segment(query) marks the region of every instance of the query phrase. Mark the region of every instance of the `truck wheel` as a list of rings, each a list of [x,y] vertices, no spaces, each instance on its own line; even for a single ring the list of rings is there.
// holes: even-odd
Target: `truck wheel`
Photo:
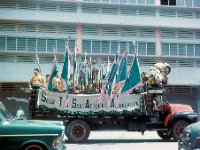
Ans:
[[[39,144],[31,143],[33,144],[29,144],[23,147],[22,150],[45,150],[48,149],[43,146]]]
[[[85,142],[88,138],[90,133],[90,129],[88,125],[85,121],[79,120],[76,120],[72,121],[67,125],[66,130],[66,136],[67,136],[69,141],[73,143],[80,143]]]
[[[157,131],[158,136],[164,140],[168,140],[172,137],[170,133],[169,135],[169,131],[166,131],[161,130]]]
[[[177,140],[179,139],[181,134],[182,134],[185,127],[189,125],[190,124],[186,121],[184,120],[181,120],[177,121],[173,124],[172,129],[172,135],[175,141],[179,141]]]

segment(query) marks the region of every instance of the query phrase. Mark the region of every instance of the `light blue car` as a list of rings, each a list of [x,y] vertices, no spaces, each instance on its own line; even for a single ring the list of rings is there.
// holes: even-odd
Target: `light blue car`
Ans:
[[[186,127],[183,132],[181,139],[179,140],[178,147],[179,150],[200,150],[200,122],[196,122],[198,123],[194,123]]]

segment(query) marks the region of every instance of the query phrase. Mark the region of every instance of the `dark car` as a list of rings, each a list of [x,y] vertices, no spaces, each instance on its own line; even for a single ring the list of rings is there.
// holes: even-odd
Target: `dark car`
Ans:
[[[178,148],[180,150],[182,149],[187,150],[200,150],[200,122],[196,122],[198,123],[194,123],[186,127],[184,130],[180,140],[179,139]]]
[[[64,145],[64,133],[65,127],[64,127],[62,122],[60,121],[52,121],[30,120],[15,120],[12,116],[7,110],[1,102],[0,103],[0,150],[64,150],[66,149]]]

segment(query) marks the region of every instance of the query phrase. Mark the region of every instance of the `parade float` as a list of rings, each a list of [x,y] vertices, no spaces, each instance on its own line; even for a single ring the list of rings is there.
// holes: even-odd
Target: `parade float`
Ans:
[[[149,72],[140,73],[140,68],[136,52],[133,56],[133,59],[131,65],[127,66],[127,52],[120,56],[119,51],[111,64],[109,58],[105,68],[101,66],[102,62],[94,64],[90,57],[89,62],[85,56],[85,61],[81,62],[78,55],[78,51],[75,50],[73,56],[70,52],[69,44],[66,51],[65,59],[60,78],[61,83],[64,88],[56,90],[53,88],[52,81],[58,69],[57,70],[56,58],[54,57],[48,81],[48,89],[35,86],[34,85],[32,90],[29,103],[31,118],[34,119],[42,119],[63,120],[66,127],[66,134],[69,141],[77,143],[83,142],[87,140],[91,130],[100,130],[107,129],[111,130],[116,129],[124,129],[130,131],[138,131],[143,133],[147,130],[155,130],[162,139],[172,139],[177,140],[183,130],[187,125],[196,121],[197,119],[197,115],[190,106],[178,104],[169,104],[166,98],[167,90],[162,86],[167,84],[168,76],[171,70],[170,65],[161,61],[150,68]]]

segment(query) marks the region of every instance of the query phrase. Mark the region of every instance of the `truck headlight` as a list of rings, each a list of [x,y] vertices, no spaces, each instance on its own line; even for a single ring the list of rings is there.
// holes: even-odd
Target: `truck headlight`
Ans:
[[[55,148],[59,148],[60,146],[61,144],[62,146],[62,137],[58,137],[53,143],[53,147]]]

